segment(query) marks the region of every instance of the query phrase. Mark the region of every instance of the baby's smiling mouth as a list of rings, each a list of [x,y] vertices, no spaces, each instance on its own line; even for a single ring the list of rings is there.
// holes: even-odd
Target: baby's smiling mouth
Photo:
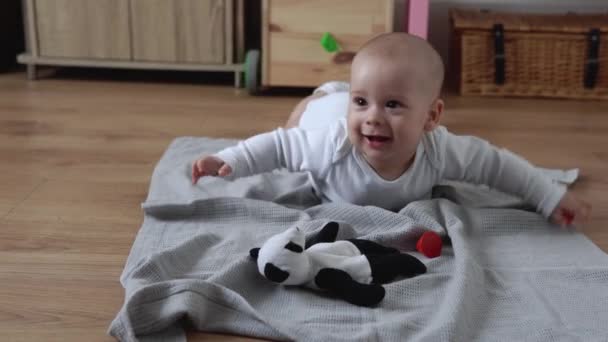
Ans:
[[[365,140],[371,147],[376,148],[380,148],[391,142],[392,138],[387,136],[377,135],[368,135],[362,134]]]

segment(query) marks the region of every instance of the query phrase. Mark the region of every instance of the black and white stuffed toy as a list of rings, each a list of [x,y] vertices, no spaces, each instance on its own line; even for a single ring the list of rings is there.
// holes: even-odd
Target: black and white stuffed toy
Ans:
[[[250,252],[251,257],[256,260],[259,272],[269,280],[285,285],[304,285],[311,288],[324,290],[355,305],[366,306],[375,306],[385,297],[385,289],[381,284],[389,283],[398,276],[411,277],[427,272],[425,265],[416,258],[408,254],[400,253],[397,249],[386,247],[374,242],[360,239],[336,240],[340,226],[337,222],[328,222],[318,234],[306,243],[304,233],[297,227],[291,228],[270,238],[259,248],[253,248]]]

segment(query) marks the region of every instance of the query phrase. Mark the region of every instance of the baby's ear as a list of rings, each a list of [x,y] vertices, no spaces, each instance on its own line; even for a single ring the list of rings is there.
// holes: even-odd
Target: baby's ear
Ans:
[[[432,104],[428,114],[427,122],[425,123],[424,130],[429,132],[435,129],[439,125],[442,115],[444,106],[444,102],[440,99],[436,99]]]
[[[250,250],[250,254],[251,258],[252,258],[257,261],[259,252],[260,250],[260,248],[254,248]]]

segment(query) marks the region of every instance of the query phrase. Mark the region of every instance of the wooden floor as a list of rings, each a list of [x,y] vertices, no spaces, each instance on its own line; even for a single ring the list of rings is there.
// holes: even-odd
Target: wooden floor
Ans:
[[[98,80],[56,76],[35,82],[27,82],[23,73],[0,74],[0,248],[0,341],[112,341],[105,333],[110,321],[121,307],[123,292],[118,279],[142,218],[140,203],[144,200],[153,167],[172,138],[187,135],[240,138],[275,128],[283,123],[300,96],[251,97],[228,86],[212,86],[189,82],[184,83]],[[608,249],[608,102],[586,102],[551,100],[510,100],[448,96],[444,123],[454,132],[477,135],[510,149],[545,167],[569,168],[580,167],[584,177],[574,190],[594,205],[592,220],[582,231],[604,250]],[[227,340],[216,335],[195,334],[194,339]]]

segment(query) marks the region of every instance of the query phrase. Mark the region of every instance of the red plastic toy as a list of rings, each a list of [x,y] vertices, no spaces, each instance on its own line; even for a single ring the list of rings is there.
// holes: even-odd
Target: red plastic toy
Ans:
[[[565,221],[565,222],[567,225],[571,225],[573,221],[575,216],[573,212],[565,210],[562,212],[562,216]]]
[[[442,244],[442,240],[440,236],[436,233],[431,231],[427,231],[420,237],[416,245],[416,249],[425,256],[429,258],[433,258],[437,257],[441,255]]]

